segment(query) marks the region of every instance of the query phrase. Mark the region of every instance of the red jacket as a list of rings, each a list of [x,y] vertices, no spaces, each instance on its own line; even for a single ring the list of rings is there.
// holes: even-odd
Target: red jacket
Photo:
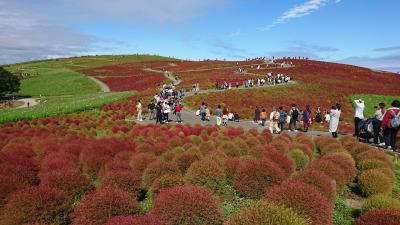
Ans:
[[[396,116],[399,112],[400,111],[399,108],[391,108],[387,110],[383,118],[381,126],[382,130],[384,130],[386,128],[391,128],[390,121],[391,123],[391,121],[394,117],[395,114]]]
[[[178,104],[175,108],[175,112],[181,112],[183,108],[183,106],[179,105]]]

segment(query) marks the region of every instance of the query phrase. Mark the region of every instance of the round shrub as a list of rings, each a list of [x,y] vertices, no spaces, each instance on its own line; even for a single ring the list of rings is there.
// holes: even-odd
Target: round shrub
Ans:
[[[210,141],[206,141],[208,142],[202,142],[199,146],[199,148],[202,154],[205,155],[209,152],[212,151],[216,150],[215,149],[215,147],[214,142]]]
[[[309,149],[313,150],[314,148],[314,144],[311,138],[310,138],[305,135],[303,135],[301,133],[298,134],[301,134],[301,135],[295,137],[295,142],[299,144],[302,144],[308,146]]]
[[[133,156],[129,164],[132,168],[133,170],[139,174],[143,174],[144,171],[150,163],[151,163],[157,160],[156,156],[152,153],[138,153]]]
[[[6,203],[6,199],[8,195],[20,189],[27,187],[27,185],[20,182],[18,178],[11,175],[11,176],[0,175],[0,208]]]
[[[232,184],[233,182],[234,177],[241,161],[239,157],[234,157],[232,158],[228,158],[225,163],[226,171],[227,180],[229,184]]]
[[[211,225],[218,225],[222,224],[223,217],[217,201],[207,189],[195,186],[183,186],[179,187],[175,187],[161,191],[154,201],[150,214],[154,215],[162,221],[166,225],[194,224]]]
[[[82,201],[75,207],[72,217],[73,217],[73,224],[78,225],[85,224],[100,225],[106,223],[110,218],[118,216],[125,216],[135,214],[140,211],[138,202],[128,193],[111,187],[106,187],[104,188],[99,188],[94,192],[84,197]]]
[[[370,211],[363,215],[357,220],[356,225],[398,225],[400,220],[400,210],[396,209],[376,209],[378,210],[374,210]]]
[[[163,225],[160,221],[159,219],[152,215],[136,215],[134,216],[120,216],[112,218],[104,225]]]
[[[343,171],[346,177],[346,183],[348,183],[353,182],[356,176],[356,168],[353,162],[348,158],[343,156],[337,155],[326,155],[322,157],[322,160],[327,160],[332,162],[339,166]]]
[[[374,159],[379,160],[385,163],[389,169],[394,170],[394,165],[390,159],[389,159],[385,153],[372,149],[373,150],[366,151],[361,153],[356,156],[356,161],[362,161],[368,159]]]
[[[285,154],[277,150],[273,149],[264,153],[264,157],[274,162],[275,163],[285,172],[286,176],[290,176],[294,171],[294,162]]]
[[[303,153],[305,153],[308,157],[311,160],[313,157],[314,152],[312,148],[311,149],[308,145],[297,143],[293,143],[288,147],[289,149],[289,151],[295,149],[297,149],[303,151]]]
[[[283,152],[287,152],[289,148],[289,143],[283,140],[281,140],[276,138],[269,144],[278,150]]]
[[[92,187],[88,179],[77,169],[68,169],[66,170],[55,170],[44,173],[40,173],[41,184],[64,191],[65,195],[72,197],[71,199],[79,199],[83,195],[90,191]]]
[[[361,171],[372,169],[387,168],[389,168],[388,164],[383,161],[382,161],[379,159],[370,158],[368,159],[364,159],[360,160],[357,164],[357,168]]]
[[[307,155],[302,151],[298,149],[293,149],[288,152],[289,157],[293,160],[297,171],[302,169],[309,163],[309,159]]]
[[[185,176],[185,182],[195,185],[203,186],[207,188],[214,193],[218,194],[223,192],[224,187],[226,183],[226,178],[225,169],[213,161],[207,160],[201,160],[192,164],[188,170]]]
[[[358,181],[361,191],[364,195],[369,196],[376,194],[387,194],[391,192],[393,187],[393,183],[389,177],[380,170],[378,169],[370,169],[372,170],[367,170],[362,172],[358,179]]]
[[[317,189],[310,185],[297,181],[288,181],[274,188],[267,194],[265,198],[267,202],[272,202],[292,209],[301,216],[306,219],[310,219],[313,225],[322,225],[331,224],[332,218],[332,210],[331,205],[328,201]]]
[[[51,224],[64,224],[68,222],[68,216],[71,209],[71,203],[68,198],[67,199],[62,191],[46,186],[42,186],[28,187],[10,195],[7,204],[3,207],[0,217],[0,224],[9,225],[16,225],[28,223]]]
[[[178,167],[175,163],[171,162],[167,162],[159,160],[156,161],[148,165],[146,169],[143,174],[143,182],[146,187],[151,187],[154,181],[158,178],[164,175],[169,174],[180,174],[179,168]]]
[[[224,167],[225,163],[225,162],[228,158],[224,152],[217,150],[210,152],[202,159],[206,161],[208,161],[206,160],[213,161],[219,165],[219,166]]]
[[[38,176],[39,168],[38,166],[32,159],[20,157],[13,155],[14,156],[7,157],[4,161],[0,163],[0,175],[8,176],[11,175],[17,178],[19,182],[28,185],[37,185],[39,182]]]
[[[242,195],[249,198],[258,199],[262,197],[265,191],[276,185],[281,183],[285,179],[285,175],[282,169],[276,164],[269,160],[264,158],[265,159],[251,159],[240,163],[235,175],[234,182],[234,186],[237,191]]]
[[[339,192],[343,190],[343,189],[346,184],[347,179],[346,175],[339,165],[337,165],[334,163],[330,161],[324,160],[320,160],[320,159],[312,162],[309,166],[312,169],[320,171],[324,173],[334,180],[336,184],[336,188]]]
[[[153,183],[152,187],[153,193],[158,194],[163,189],[165,189],[177,186],[183,186],[185,183],[184,179],[181,176],[173,174],[166,174],[156,179]]]
[[[174,157],[186,151],[184,148],[180,147],[176,147],[174,148],[169,150],[165,152],[161,155],[161,159],[165,161],[169,161],[173,160]]]
[[[176,155],[173,160],[178,166],[183,175],[184,174],[185,174],[187,170],[191,165],[193,163],[196,161],[200,160],[202,156],[201,155],[200,153],[192,152],[184,152],[184,153]]]
[[[387,195],[379,194],[369,197],[367,200],[365,200],[362,206],[362,213],[365,213],[372,210],[379,209],[389,208],[392,209],[400,209],[400,201],[391,197]]]
[[[341,152],[345,151],[343,147],[340,143],[336,142],[335,142],[321,146],[319,146],[319,148],[321,155],[324,155],[333,153],[337,152]]]
[[[240,146],[235,145],[233,142],[229,141],[225,141],[220,144],[219,145],[217,149],[222,151],[223,152],[229,157],[239,157],[241,155],[241,151],[239,147]]]
[[[371,146],[364,144],[358,143],[351,148],[347,148],[347,149],[353,157],[357,159],[357,155],[358,155],[364,152],[372,150],[375,151]]]
[[[105,174],[100,180],[100,184],[102,187],[109,186],[120,189],[121,190],[129,193],[133,195],[134,196],[138,196],[141,190],[141,180],[139,176],[133,172],[128,170],[114,170]]]
[[[301,217],[291,209],[271,203],[263,202],[264,201],[254,204],[248,208],[245,208],[230,217],[223,225],[246,225],[250,224],[259,225],[275,225],[279,224],[286,225],[309,225],[310,223],[306,220]]]
[[[336,185],[334,181],[327,175],[323,172],[311,169],[306,169],[296,174],[292,179],[295,180],[311,185],[320,191],[322,195],[326,197],[330,202],[334,202],[336,197]]]

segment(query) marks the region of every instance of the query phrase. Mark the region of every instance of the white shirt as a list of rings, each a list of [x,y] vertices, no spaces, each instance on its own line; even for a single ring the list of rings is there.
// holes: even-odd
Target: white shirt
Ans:
[[[363,114],[365,106],[364,101],[359,102],[358,100],[355,100],[356,107],[355,112],[355,117],[359,118],[360,119],[364,119],[364,114]]]

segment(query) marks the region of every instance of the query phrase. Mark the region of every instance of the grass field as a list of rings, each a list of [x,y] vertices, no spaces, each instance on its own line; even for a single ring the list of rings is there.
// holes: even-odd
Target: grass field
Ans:
[[[107,104],[121,100],[133,95],[135,92],[120,92],[116,93],[110,92],[112,93],[95,93],[78,95],[60,96],[50,96],[40,99],[40,103],[36,106],[31,108],[13,109],[9,109],[0,111],[0,123],[10,121],[17,121],[23,119],[32,119],[72,113],[80,111],[88,110],[100,107]]]
[[[379,103],[383,102],[386,104],[386,108],[392,107],[391,106],[391,104],[393,100],[398,99],[400,100],[400,96],[388,96],[370,95],[353,95],[351,99],[351,103],[354,109],[354,100],[362,98],[365,102],[365,108],[364,115],[367,117],[372,117],[375,111],[374,106],[378,106]]]
[[[85,76],[53,61],[43,61],[41,62],[18,64],[16,64],[6,68],[13,72],[27,72],[32,76],[28,79],[22,80],[20,90],[18,94],[22,96],[54,96],[78,94],[86,94],[99,92],[100,88],[92,81]]]

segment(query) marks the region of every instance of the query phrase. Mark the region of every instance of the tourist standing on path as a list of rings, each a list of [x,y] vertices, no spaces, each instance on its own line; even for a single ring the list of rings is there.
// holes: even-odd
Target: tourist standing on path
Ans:
[[[333,106],[330,112],[329,128],[329,132],[332,134],[332,137],[337,138],[338,136],[337,130],[338,128],[341,112],[341,105],[337,103],[336,106]]]
[[[320,109],[320,107],[318,107],[315,113],[316,113],[315,117],[315,121],[318,123],[322,123],[322,113]]]
[[[217,125],[220,126],[222,122],[222,118],[223,114],[222,113],[221,107],[222,106],[218,105],[215,111],[216,121],[217,121]]]
[[[153,120],[156,119],[156,104],[155,106],[154,102],[152,102],[148,105],[149,113],[149,120]]]
[[[161,102],[159,102],[156,107],[156,124],[158,123],[162,124],[164,123],[163,120],[163,108],[161,104]]]
[[[374,139],[374,144],[383,146],[384,145],[384,141],[382,136],[381,133],[381,127],[382,121],[384,117],[385,111],[385,103],[379,103],[379,106],[374,115],[373,120]]]
[[[258,124],[260,120],[260,116],[261,112],[259,107],[257,106],[255,110],[255,113],[254,122]]]
[[[206,120],[206,110],[207,106],[206,106],[205,102],[203,102],[199,109],[200,111],[201,120],[204,121]]]
[[[229,113],[227,109],[228,108],[224,108],[222,112],[222,124],[223,126],[227,126],[228,117],[228,113]]]
[[[391,105],[392,105],[392,108],[389,108],[386,112],[383,118],[381,127],[383,131],[383,134],[385,142],[387,148],[391,148],[394,151],[398,150],[397,149],[396,140],[397,134],[400,128],[400,101],[398,100],[394,100]]]
[[[296,107],[296,104],[292,104],[292,109],[291,107],[290,114],[289,112],[291,118],[290,119],[289,129],[292,131],[297,131],[296,128],[296,124],[298,120],[299,115],[299,111]]]
[[[181,123],[183,122],[181,116],[181,111],[183,110],[183,106],[179,103],[175,106],[174,112],[175,110],[176,117],[176,121],[177,123]]]
[[[280,116],[279,112],[277,112],[274,106],[272,109],[272,112],[270,114],[270,122],[269,127],[271,134],[273,134],[275,130],[277,132],[275,133],[280,133],[280,130],[278,126],[278,123]]]
[[[137,120],[139,121],[143,121],[142,114],[142,105],[140,100],[139,99],[136,105],[137,115]]]
[[[211,113],[209,108],[207,104],[206,105],[206,120],[209,121],[210,121]]]
[[[265,109],[262,109],[262,112],[260,114],[260,118],[262,122],[261,125],[264,126],[265,126],[265,125],[267,118],[267,113]]]
[[[279,115],[280,113],[278,124],[279,129],[282,131],[284,130],[284,125],[286,122],[287,113],[283,110],[283,107],[279,107]]]
[[[304,131],[307,132],[308,132],[308,128],[310,127],[311,123],[311,114],[310,105],[307,105],[305,110],[303,112],[303,117]]]
[[[355,103],[355,117],[354,121],[355,125],[355,131],[354,136],[358,136],[359,134],[359,124],[364,118],[364,114],[365,104],[363,100],[361,99],[359,99],[354,101]]]

